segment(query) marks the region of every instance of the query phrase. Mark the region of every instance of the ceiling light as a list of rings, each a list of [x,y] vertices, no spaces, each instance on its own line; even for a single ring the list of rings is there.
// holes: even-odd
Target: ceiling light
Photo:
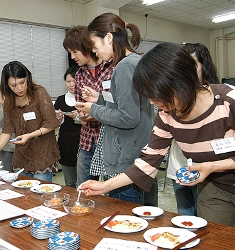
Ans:
[[[233,12],[226,14],[215,17],[212,19],[212,22],[217,23],[230,20],[235,19],[235,13]]]
[[[161,2],[166,0],[142,0],[143,4],[147,5],[151,5]]]

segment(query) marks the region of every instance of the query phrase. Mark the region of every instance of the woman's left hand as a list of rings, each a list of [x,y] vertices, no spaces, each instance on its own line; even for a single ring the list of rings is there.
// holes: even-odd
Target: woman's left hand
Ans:
[[[87,114],[88,113],[89,115],[90,111],[92,104],[91,102],[84,102],[86,103],[81,102],[77,102],[75,105],[75,107],[79,112],[81,111]]]
[[[27,141],[31,139],[31,136],[28,134],[25,134],[15,137],[20,140],[13,142],[11,143],[13,144],[20,145],[24,145],[28,142]]]

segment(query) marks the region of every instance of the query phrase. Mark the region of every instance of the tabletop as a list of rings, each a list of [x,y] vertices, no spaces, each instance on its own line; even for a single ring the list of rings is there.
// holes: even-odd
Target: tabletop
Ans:
[[[57,219],[61,224],[60,231],[66,231],[80,233],[80,246],[79,250],[91,250],[100,242],[102,238],[114,238],[142,242],[146,242],[143,235],[146,230],[159,227],[174,227],[170,220],[178,214],[166,211],[160,216],[152,220],[148,221],[148,227],[143,231],[132,233],[118,233],[109,231],[105,229],[96,230],[100,225],[100,221],[104,218],[113,214],[115,211],[120,210],[120,215],[134,215],[131,210],[138,205],[133,203],[123,201],[101,195],[89,197],[95,201],[95,208],[91,214],[83,216],[66,215]],[[194,232],[197,233],[207,230],[211,231],[207,235],[203,236],[199,244],[192,249],[196,250],[217,249],[229,250],[234,249],[235,243],[235,228],[220,224],[209,222],[207,226]],[[36,239],[30,235],[30,227],[19,229],[11,227],[8,223],[13,219],[8,219],[0,222],[0,238],[8,242],[21,249],[26,250],[32,249],[35,250],[39,250],[47,249],[48,239],[42,240]],[[23,194],[24,196],[8,200],[7,202],[26,210],[43,204],[40,199],[41,194],[35,193],[27,189],[23,189],[11,186],[11,183],[8,183],[0,185],[0,190],[9,189]],[[77,198],[77,193],[76,189],[64,186],[63,185],[60,191],[70,194],[71,198]],[[18,179],[31,179],[31,178],[20,175]],[[64,212],[63,207],[57,209]],[[81,197],[86,198],[82,193]],[[44,183],[48,182],[40,181]]]

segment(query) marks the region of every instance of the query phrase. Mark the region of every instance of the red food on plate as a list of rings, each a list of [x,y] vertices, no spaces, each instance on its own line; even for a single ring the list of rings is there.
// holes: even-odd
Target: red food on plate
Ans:
[[[152,215],[150,214],[152,213],[147,211],[142,213],[144,214],[142,215],[148,216]]]
[[[193,223],[189,221],[185,221],[180,223],[183,224],[185,226],[193,226]]]

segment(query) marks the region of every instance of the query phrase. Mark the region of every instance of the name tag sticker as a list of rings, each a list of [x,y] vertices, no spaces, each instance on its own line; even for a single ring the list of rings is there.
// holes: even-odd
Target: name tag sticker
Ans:
[[[29,113],[24,113],[23,116],[25,121],[30,120],[36,119],[36,117],[35,112],[27,112]]]
[[[104,90],[106,89],[110,89],[111,84],[111,80],[107,80],[102,82],[102,86]]]
[[[114,103],[113,98],[111,93],[109,92],[102,91],[102,94],[105,101],[108,102]]]
[[[216,154],[220,154],[224,153],[231,152],[235,151],[235,139],[234,137],[230,137],[228,138],[220,139],[218,140],[210,141],[212,147],[215,153]]]

